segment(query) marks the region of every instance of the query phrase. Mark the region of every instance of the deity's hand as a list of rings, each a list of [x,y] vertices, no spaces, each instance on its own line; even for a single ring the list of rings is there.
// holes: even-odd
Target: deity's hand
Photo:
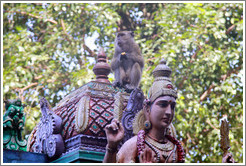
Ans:
[[[112,124],[107,125],[105,128],[106,135],[108,143],[108,147],[113,148],[117,148],[117,146],[123,138],[124,136],[124,129],[122,125],[117,119],[113,119],[111,123]]]
[[[222,162],[223,163],[235,163],[235,162],[234,158],[233,158],[231,153],[229,152],[227,152],[227,153],[223,155]]]
[[[140,154],[140,158],[139,159],[140,163],[153,163],[153,157],[152,150],[150,148],[146,147],[142,153]]]

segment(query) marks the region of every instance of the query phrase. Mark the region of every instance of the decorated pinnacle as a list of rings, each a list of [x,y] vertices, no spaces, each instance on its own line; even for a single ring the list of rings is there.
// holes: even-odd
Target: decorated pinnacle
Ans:
[[[93,71],[96,76],[96,81],[101,82],[110,83],[108,79],[108,76],[110,72],[110,67],[108,63],[107,62],[107,57],[103,49],[101,48],[99,51],[97,58],[97,62],[94,67],[93,70]]]
[[[167,60],[163,59],[159,62],[161,63],[158,65],[157,66],[154,70],[153,73],[153,75],[155,78],[160,77],[170,77],[171,73],[171,69],[166,65],[166,61]]]

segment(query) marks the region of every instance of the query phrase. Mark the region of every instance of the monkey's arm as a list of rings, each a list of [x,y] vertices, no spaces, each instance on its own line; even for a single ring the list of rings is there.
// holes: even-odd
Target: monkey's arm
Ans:
[[[114,56],[111,63],[111,68],[113,71],[118,68],[119,68],[120,64],[120,59],[116,56]]]
[[[133,62],[137,62],[140,66],[142,69],[144,66],[144,58],[140,55],[142,54],[134,55],[134,54],[127,57],[131,59],[132,59]]]

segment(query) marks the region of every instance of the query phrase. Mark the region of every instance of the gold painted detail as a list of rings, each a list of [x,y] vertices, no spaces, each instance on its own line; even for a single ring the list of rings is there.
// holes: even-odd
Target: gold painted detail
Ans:
[[[145,140],[149,142],[151,144],[158,149],[162,151],[168,151],[173,150],[174,146],[174,144],[172,142],[168,141],[167,143],[163,144],[156,141],[152,139],[148,136],[146,136]]]
[[[87,127],[89,119],[89,115],[90,109],[89,111],[90,96],[83,96],[78,103],[76,113],[76,115],[75,120],[76,118],[75,127],[76,131],[79,133],[83,132]]]
[[[114,104],[114,118],[119,120],[120,122],[121,120],[122,116],[124,109],[123,111],[124,107],[124,102],[128,102],[128,101],[130,97],[131,96],[127,93],[119,92],[114,96],[115,101]]]
[[[138,112],[135,116],[133,120],[133,134],[136,135],[137,135],[137,134],[140,130],[144,130],[144,123],[146,119],[144,114],[143,111],[144,110],[142,110]]]
[[[87,87],[91,90],[94,90],[106,92],[110,93],[114,93],[114,94],[118,92],[124,92],[124,91],[123,89],[115,88],[111,85],[113,84],[103,83],[99,82],[101,83],[99,83],[95,81],[91,81],[91,84]]]
[[[91,96],[95,97],[110,98],[114,98],[115,94],[120,93],[118,92],[122,92],[123,94],[124,90],[123,89],[115,88],[111,85],[113,84],[104,83],[100,83],[93,81],[92,81],[90,85],[88,87],[88,94]]]
[[[85,85],[73,91],[62,99],[52,110],[54,111],[58,109],[57,108],[64,106],[69,103],[75,100],[76,99],[80,98],[87,93],[84,93],[88,91],[86,91],[88,88],[86,83]]]

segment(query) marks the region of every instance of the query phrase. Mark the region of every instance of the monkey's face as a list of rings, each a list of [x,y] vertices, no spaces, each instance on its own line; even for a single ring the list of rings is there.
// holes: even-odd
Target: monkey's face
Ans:
[[[116,40],[115,41],[118,46],[122,48],[128,44],[129,44],[130,41],[135,39],[133,39],[134,35],[133,32],[129,31],[121,31],[123,32],[118,32],[116,38]]]

